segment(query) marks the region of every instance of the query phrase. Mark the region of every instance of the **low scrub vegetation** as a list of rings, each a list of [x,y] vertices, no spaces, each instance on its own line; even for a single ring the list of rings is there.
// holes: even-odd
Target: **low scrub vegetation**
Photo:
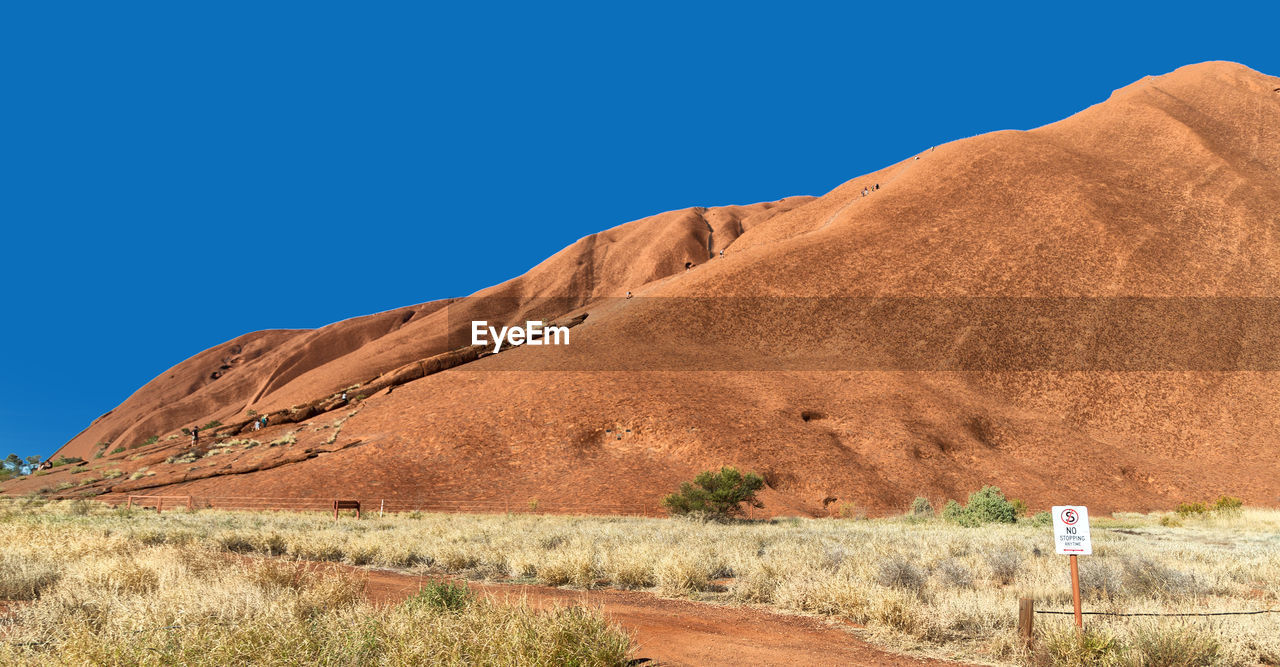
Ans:
[[[269,442],[268,446],[273,447],[285,445],[291,445],[296,443],[296,431],[289,431],[279,438],[276,439]]]
[[[503,604],[475,597],[463,585],[433,584],[399,604],[375,605],[365,600],[363,575],[347,570],[322,569],[303,563],[239,558],[193,536],[162,535],[141,526],[130,534],[118,534],[92,522],[70,532],[63,526],[17,520],[11,515],[0,521],[0,600],[20,603],[0,631],[0,665],[86,664],[205,665],[244,664],[386,664],[627,665],[629,637],[595,611],[573,606],[536,610],[523,604]]]
[[[255,513],[114,510],[99,506],[84,516],[73,515],[63,502],[38,508],[36,499],[24,508],[0,509],[0,530],[25,531],[0,534],[0,544],[36,544],[34,534],[60,540],[99,534],[118,550],[192,546],[218,553],[387,567],[413,572],[586,588],[607,586],[715,602],[761,604],[782,610],[831,616],[864,626],[860,636],[894,649],[996,664],[1180,664],[1251,665],[1280,663],[1280,618],[1273,614],[1192,619],[1087,617],[1090,634],[1079,645],[1069,616],[1039,616],[1035,657],[1023,652],[1015,628],[1019,597],[1033,597],[1041,610],[1072,609],[1067,559],[1053,554],[1051,528],[1032,521],[992,522],[979,531],[942,519],[904,517],[858,521],[811,519],[719,523],[621,517],[410,514],[336,522],[323,514]],[[1250,610],[1280,607],[1280,511],[1243,508],[1236,512],[1185,518],[1179,527],[1161,526],[1163,514],[1093,517],[1094,555],[1079,559],[1086,610],[1167,613]],[[432,600],[415,603],[447,609],[462,591],[425,592]],[[47,542],[37,550],[45,560],[66,551]],[[289,580],[288,570],[269,576]]]

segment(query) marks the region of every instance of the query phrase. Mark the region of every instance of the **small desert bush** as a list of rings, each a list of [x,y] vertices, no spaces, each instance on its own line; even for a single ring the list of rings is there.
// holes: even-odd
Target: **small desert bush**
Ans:
[[[764,485],[764,479],[755,473],[743,474],[735,468],[726,466],[717,471],[705,471],[696,476],[692,483],[684,482],[678,492],[667,496],[662,501],[662,505],[673,515],[702,515],[712,518],[721,519],[742,514],[742,503],[756,504],[755,495]]]
[[[970,494],[967,504],[962,506],[954,500],[949,500],[945,506],[942,515],[945,520],[967,527],[975,527],[993,523],[1016,523],[1019,514],[1018,507],[1012,502],[1006,499],[998,487],[984,486],[983,488]]]
[[[849,502],[841,502],[837,507],[835,516],[841,519],[848,519],[857,520],[866,518],[866,511],[859,507],[855,503]]]
[[[432,581],[427,583],[414,595],[401,603],[408,608],[424,608],[434,610],[456,611],[464,608],[475,602],[475,597],[464,584]]]
[[[270,447],[295,444],[296,442],[296,431],[290,431],[279,438],[274,440],[269,443]]]
[[[987,553],[986,558],[992,574],[992,579],[1002,585],[1007,585],[1013,582],[1022,563],[1023,557],[1018,551],[1010,549],[1002,549]]]
[[[876,582],[881,586],[905,590],[915,593],[922,592],[927,578],[912,561],[902,556],[894,556],[882,559],[877,566]]]
[[[1113,633],[1089,627],[1082,633],[1078,633],[1074,626],[1060,626],[1043,633],[1040,642],[1041,657],[1055,667],[1105,667],[1122,665],[1123,650]]]
[[[1136,596],[1170,599],[1179,599],[1195,597],[1203,588],[1192,575],[1142,556],[1132,556],[1120,559],[1122,571],[1121,576],[1125,593]]]
[[[1188,667],[1230,664],[1231,660],[1225,660],[1220,643],[1212,634],[1200,627],[1175,621],[1160,620],[1142,624],[1130,636],[1127,642],[1128,664],[1140,666],[1184,666]]]
[[[933,517],[935,513],[933,506],[929,499],[921,496],[914,499],[911,504],[909,514],[914,517],[920,518]]]
[[[1204,515],[1209,512],[1209,508],[1205,503],[1199,502],[1180,503],[1175,511],[1179,516],[1186,517],[1198,515]]]
[[[1243,507],[1243,501],[1239,498],[1225,495],[1221,495],[1215,502],[1213,508],[1215,512],[1226,514],[1235,514],[1240,512]]]

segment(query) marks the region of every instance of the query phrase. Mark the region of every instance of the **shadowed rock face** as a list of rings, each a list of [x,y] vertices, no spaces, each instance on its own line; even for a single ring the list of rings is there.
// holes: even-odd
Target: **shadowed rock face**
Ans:
[[[428,303],[337,323],[314,331],[267,331],[247,335],[201,353],[161,375],[65,445],[59,453],[88,458],[100,441],[125,446],[195,423],[235,421],[316,401],[414,362],[457,349],[458,336],[477,313],[517,321],[588,314],[567,348],[523,347],[450,368],[371,395],[344,425],[331,453],[232,476],[209,476],[170,487],[176,492],[212,495],[303,496],[349,495],[562,501],[601,498],[651,509],[659,496],[701,469],[730,463],[764,473],[770,512],[822,511],[834,498],[880,511],[903,508],[915,496],[960,497],[988,482],[1036,506],[1081,502],[1101,509],[1150,509],[1227,492],[1256,504],[1278,503],[1280,387],[1266,357],[1267,326],[1242,326],[1236,338],[1200,338],[1203,329],[1164,326],[1187,319],[1161,299],[1195,297],[1229,328],[1241,302],[1265,323],[1280,282],[1280,80],[1232,63],[1204,63],[1136,82],[1068,119],[1029,132],[998,132],[946,144],[844,184],[823,197],[663,213],[583,238],[518,278],[457,301]],[[1053,299],[1057,309],[1040,319],[1020,306],[1017,324],[993,339],[989,322],[921,314],[924,366],[901,363],[911,337],[886,356],[880,334],[867,340],[866,308],[823,307],[797,297],[932,299]],[[1146,296],[1161,314],[1117,335],[1126,341],[1164,335],[1155,351],[1181,346],[1166,364],[1096,363],[1119,347],[1094,320],[1100,300]],[[1035,345],[1013,342],[1021,331],[1057,332],[1079,325],[1055,344],[1076,363],[1019,364]],[[913,318],[893,330],[914,333]]]

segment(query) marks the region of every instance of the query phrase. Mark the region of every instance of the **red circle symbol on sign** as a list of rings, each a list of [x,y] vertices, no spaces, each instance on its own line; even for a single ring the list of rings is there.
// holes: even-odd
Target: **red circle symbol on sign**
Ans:
[[[1063,523],[1069,526],[1077,523],[1078,519],[1078,515],[1076,511],[1072,509],[1065,509],[1060,516]]]

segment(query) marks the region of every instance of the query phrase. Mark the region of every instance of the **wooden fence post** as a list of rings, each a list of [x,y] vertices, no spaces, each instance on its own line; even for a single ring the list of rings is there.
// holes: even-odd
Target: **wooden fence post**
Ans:
[[[1021,639],[1027,649],[1031,649],[1034,639],[1034,632],[1033,628],[1034,618],[1034,598],[1020,598],[1019,603],[1018,631]]]

